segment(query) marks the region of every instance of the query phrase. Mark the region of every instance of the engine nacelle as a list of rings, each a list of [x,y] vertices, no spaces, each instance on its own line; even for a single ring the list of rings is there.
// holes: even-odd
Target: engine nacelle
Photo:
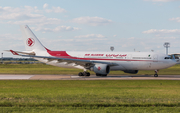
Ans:
[[[90,70],[96,72],[94,73],[105,75],[109,73],[110,71],[110,66],[106,64],[95,64],[93,68],[92,66]]]
[[[133,74],[137,74],[138,72],[138,70],[126,70],[123,72]]]

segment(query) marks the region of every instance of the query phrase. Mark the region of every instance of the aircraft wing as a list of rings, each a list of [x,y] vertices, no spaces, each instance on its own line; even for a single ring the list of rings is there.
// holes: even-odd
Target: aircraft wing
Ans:
[[[20,53],[24,53],[22,52],[17,52],[12,50],[8,50],[14,55],[17,55],[25,57],[40,58],[47,59],[49,62],[55,60],[59,62],[59,63],[64,62],[68,63],[66,64],[75,63],[76,65],[80,65],[86,68],[87,68],[95,64],[95,63],[108,64],[110,66],[117,66],[118,64],[111,62],[96,61],[87,60],[77,59],[63,58],[59,57],[47,56],[42,56],[28,55],[18,54]]]

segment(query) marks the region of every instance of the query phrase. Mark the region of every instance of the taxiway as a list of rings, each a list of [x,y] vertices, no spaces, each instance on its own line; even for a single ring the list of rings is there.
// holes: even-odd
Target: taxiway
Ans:
[[[180,75],[159,75],[159,77],[155,77],[152,75],[109,75],[106,77],[101,77],[93,75],[92,75],[88,77],[81,77],[74,75],[9,75],[1,74],[0,76],[0,80],[180,80]]]

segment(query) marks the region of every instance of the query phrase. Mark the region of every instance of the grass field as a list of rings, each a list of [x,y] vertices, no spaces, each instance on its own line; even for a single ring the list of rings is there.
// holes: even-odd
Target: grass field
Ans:
[[[71,68],[62,68],[49,65],[43,64],[0,64],[0,74],[53,74],[51,75],[66,74],[77,75],[78,73],[83,71],[83,70]],[[180,75],[180,64],[176,65],[167,69],[160,70],[158,74],[161,75]],[[144,74],[154,75],[154,71],[153,70],[151,71],[140,71],[139,70],[138,75],[146,75]],[[119,74],[123,75],[127,75],[129,73],[125,73],[122,71],[112,71],[108,74],[117,75]],[[91,74],[95,74],[94,72],[90,71]]]
[[[162,81],[154,80],[155,81],[145,80],[141,81],[141,80],[132,81],[124,80],[93,81],[47,81],[31,81],[25,80],[8,81],[0,81],[0,112],[62,112],[135,112],[133,111],[140,112],[180,112],[180,81],[172,81],[160,80]]]
[[[103,112],[112,113],[117,112],[132,113],[137,112],[153,113],[157,112],[159,113],[180,112],[180,81],[162,80],[129,80],[131,81],[126,80],[88,81],[67,81],[69,80],[62,81],[52,80],[48,81],[44,80],[43,81],[35,80],[14,80],[2,80],[0,83],[0,112],[5,113],[14,113],[18,112],[25,113],[23,112],[32,113],[36,112],[40,113],[61,112],[68,113],[66,112],[72,113],[76,112],[105,113]],[[0,65],[0,74],[74,74],[74,75],[83,70],[73,69],[61,68],[48,65],[40,64],[9,64],[5,65]],[[168,69],[160,70],[159,74],[163,74],[180,75],[180,65],[176,65]],[[137,75],[150,74],[154,74],[154,71],[140,71]],[[124,72],[120,71],[113,71],[109,74],[125,74]]]

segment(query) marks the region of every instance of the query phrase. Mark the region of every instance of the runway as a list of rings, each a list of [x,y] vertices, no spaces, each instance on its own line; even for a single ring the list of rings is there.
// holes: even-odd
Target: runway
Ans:
[[[159,77],[155,77],[152,75],[109,75],[106,77],[101,77],[94,75],[92,75],[88,77],[81,77],[74,75],[12,75],[0,74],[0,80],[180,80],[180,75],[159,75]]]

